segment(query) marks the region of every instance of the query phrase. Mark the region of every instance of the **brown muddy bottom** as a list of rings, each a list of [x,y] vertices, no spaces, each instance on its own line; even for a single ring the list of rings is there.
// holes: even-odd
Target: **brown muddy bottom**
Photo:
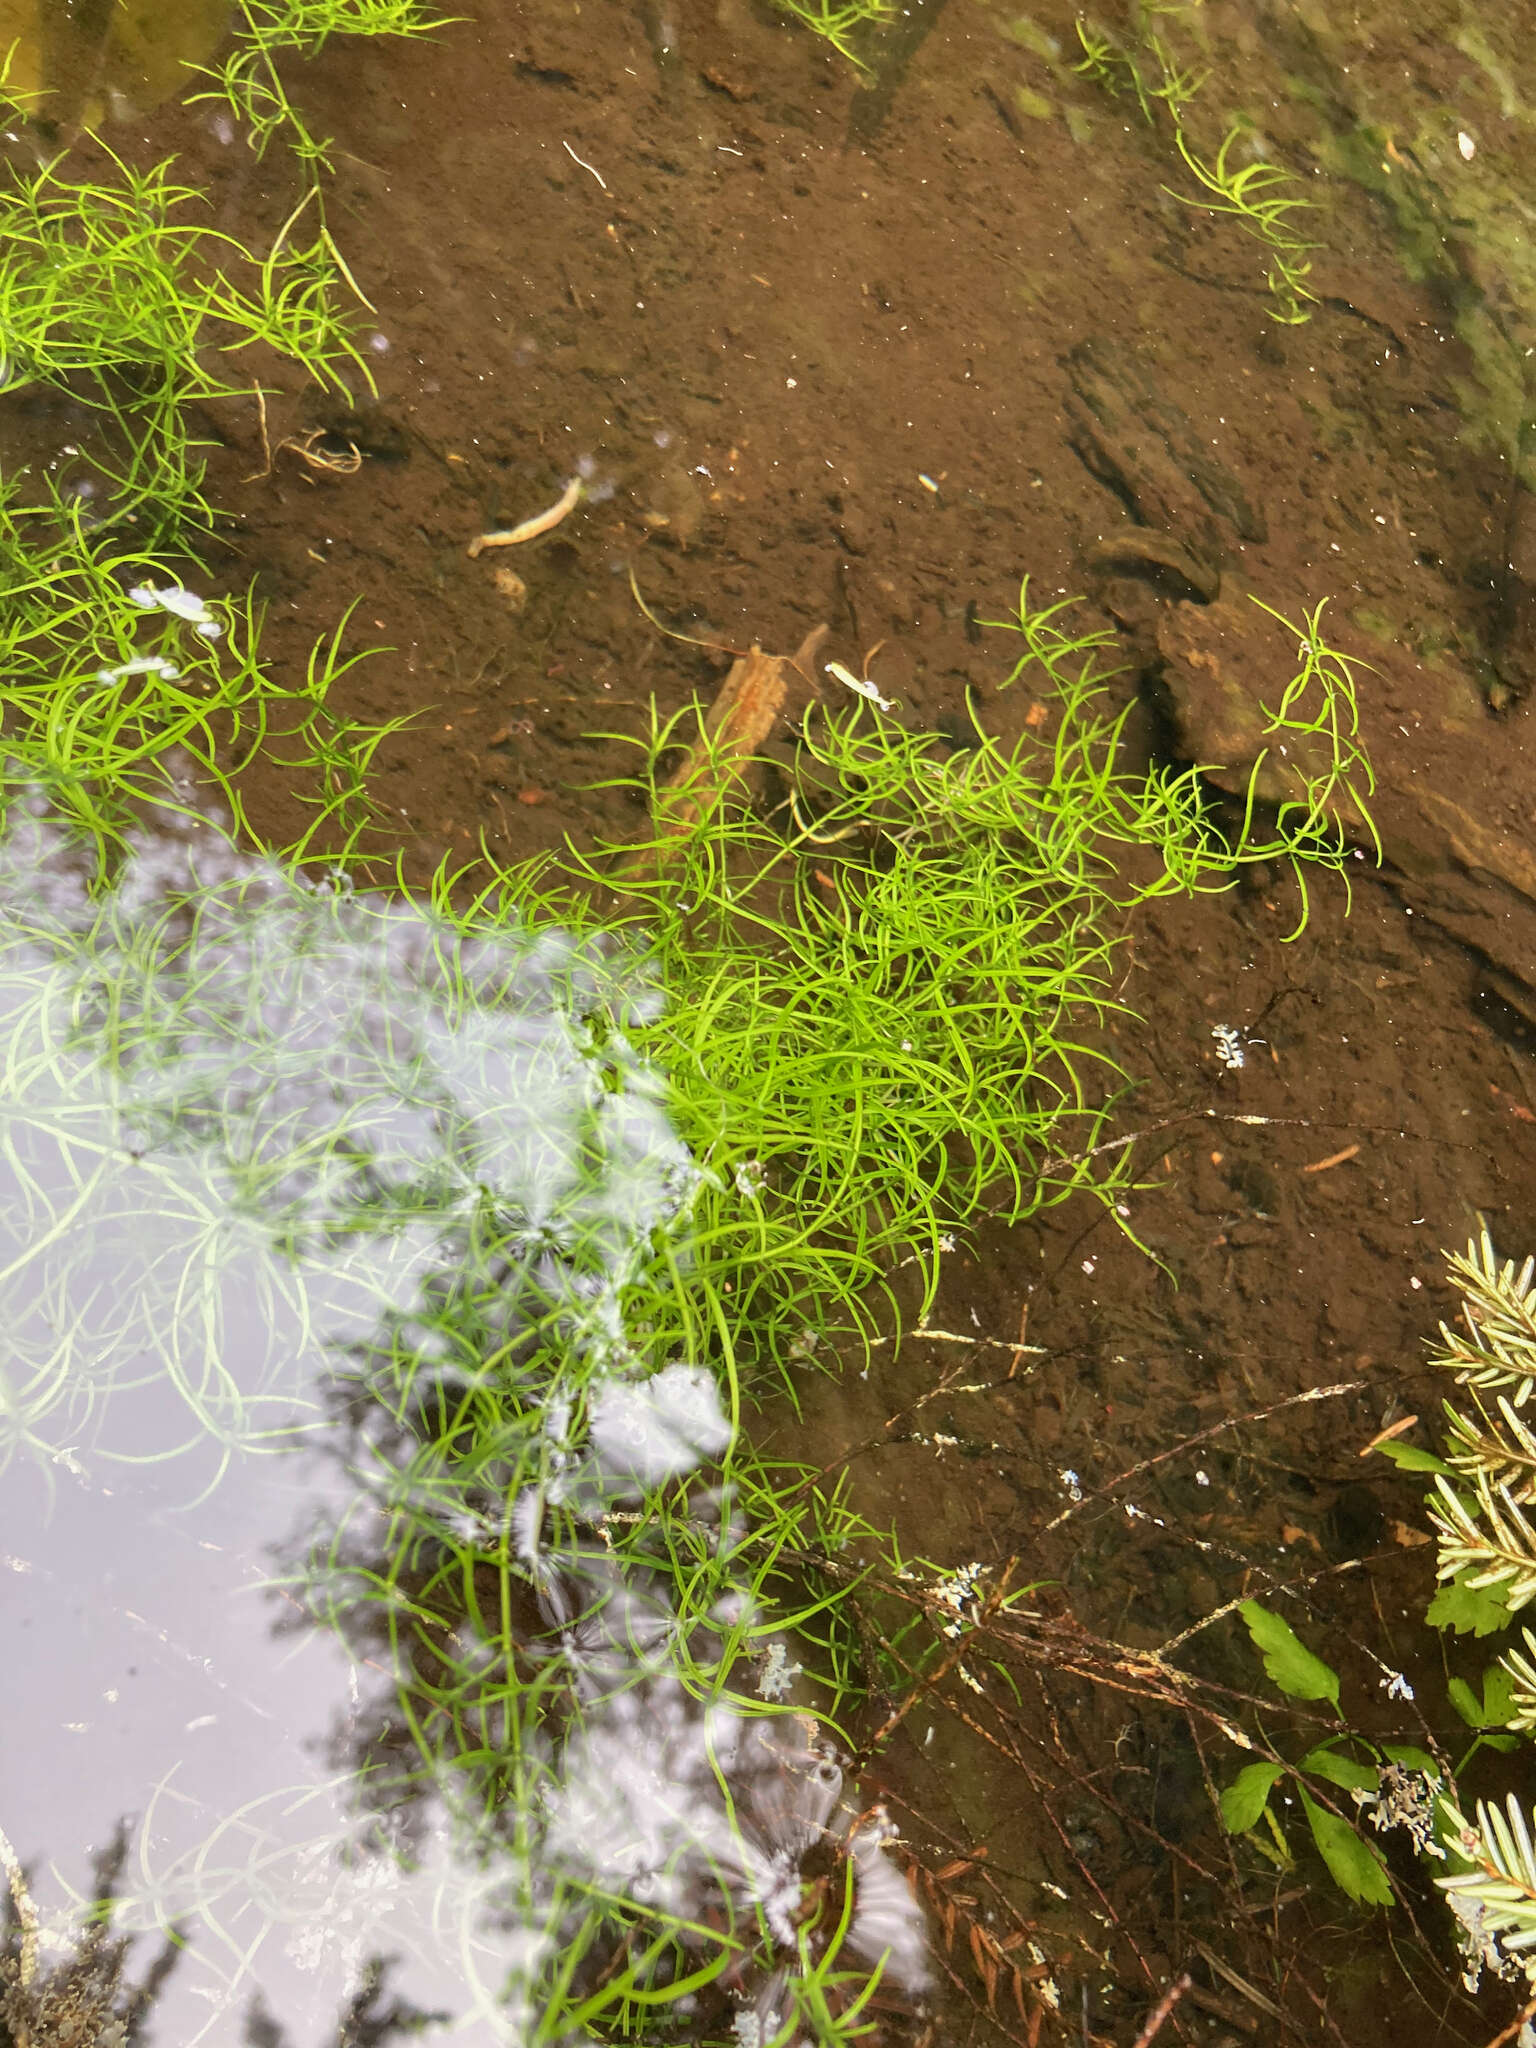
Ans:
[[[1163,2037],[1196,2042],[1485,2042],[1509,2011],[1462,1994],[1440,1905],[1396,1854],[1413,1915],[1364,1915],[1335,1894],[1307,1849],[1276,1870],[1222,1838],[1211,1799],[1242,1758],[1140,1658],[1168,1649],[1210,1689],[1265,1691],[1232,1602],[1277,1604],[1343,1673],[1352,1726],[1457,1752],[1442,1666],[1475,1674],[1482,1660],[1421,1626],[1434,1566],[1417,1484],[1359,1452],[1404,1412],[1437,1412],[1422,1347],[1452,1303],[1441,1259],[1484,1219],[1507,1254],[1536,1242],[1536,872],[1525,584],[1510,566],[1523,503],[1477,398],[1487,379],[1461,315],[1471,295],[1524,338],[1500,279],[1455,251],[1411,283],[1382,192],[1322,175],[1309,322],[1276,324],[1260,247],[1183,203],[1168,138],[1073,73],[1073,13],[948,1],[867,81],[791,24],[745,5],[579,6],[487,7],[428,46],[334,49],[291,87],[339,152],[329,218],[375,308],[366,333],[379,391],[346,409],[298,391],[273,403],[265,450],[254,409],[219,415],[211,494],[234,514],[214,570],[269,603],[267,653],[292,669],[357,596],[354,635],[383,648],[340,686],[358,715],[417,720],[381,754],[377,779],[409,877],[634,828],[639,800],[616,788],[651,720],[712,695],[735,650],[795,648],[814,625],[917,726],[954,732],[972,705],[1004,729],[1024,708],[992,703],[1005,664],[978,622],[1005,615],[1025,573],[1035,602],[1086,592],[1085,621],[1118,628],[1145,749],[1234,764],[1291,666],[1286,634],[1249,618],[1251,593],[1296,620],[1326,599],[1328,637],[1371,664],[1359,691],[1386,863],[1355,862],[1353,910],[1324,882],[1303,937],[1285,874],[1138,919],[1112,1049],[1137,1084],[1117,1129],[1137,1136],[1124,1220],[1151,1260],[1090,1202],[956,1248],[930,1325],[965,1340],[911,1339],[868,1373],[810,1382],[805,1421],[765,1417],[768,1445],[852,1473],[860,1504],[925,1559],[1000,1568],[1040,1590],[972,1690],[953,1672],[905,1713],[882,1765],[954,2002],[935,2039],[1128,2043],[1181,1969],[1193,1978]],[[1380,23],[1350,47],[1306,9],[1208,7],[1206,41],[1289,163],[1305,169],[1316,121],[1366,134],[1364,71],[1378,88],[1403,54]],[[1482,158],[1522,159],[1519,97],[1463,52],[1476,14],[1424,8],[1412,92],[1475,125]],[[260,246],[293,204],[283,173],[188,117],[127,148],[183,148],[226,225]],[[550,508],[579,475],[582,501],[543,538],[470,556],[474,538]],[[256,824],[290,834],[302,815],[275,773],[247,781]],[[353,476],[323,474],[277,442],[313,434],[363,457]],[[1536,24],[1522,5],[1483,25],[1510,63]],[[664,638],[636,607],[630,572],[658,620],[710,647]]]

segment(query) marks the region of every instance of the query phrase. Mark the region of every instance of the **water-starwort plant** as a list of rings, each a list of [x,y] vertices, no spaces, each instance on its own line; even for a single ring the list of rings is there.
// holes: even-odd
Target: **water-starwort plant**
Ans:
[[[111,890],[94,894],[54,824],[13,818],[0,883],[10,914],[0,955],[0,1177],[5,1178],[7,1357],[0,1371],[0,1456],[66,1487],[144,1487],[188,1517],[254,1460],[326,1459],[340,1484],[274,1555],[273,1593],[287,1625],[334,1629],[366,1675],[340,1782],[284,1787],[191,1834],[171,1789],[156,1798],[111,1911],[116,1933],[182,1930],[216,2000],[246,2000],[262,1942],[382,1880],[403,1887],[416,1820],[448,1829],[462,1862],[436,1885],[433,1913],[497,2039],[558,2044],[578,2026],[607,2038],[660,2039],[685,2001],[727,2035],[733,2007],[749,2006],[769,2040],[797,2013],[818,2042],[851,2039],[872,1988],[917,1986],[916,1907],[883,1883],[884,1829],[844,1794],[830,1732],[784,1707],[763,1663],[769,1641],[836,1642],[834,1604],[812,1561],[881,1540],[812,1474],[763,1461],[742,1435],[731,1332],[698,1319],[684,1265],[696,1170],[665,1120],[655,1079],[625,1043],[625,1012],[652,999],[597,948],[469,912],[450,919],[249,860],[209,828],[129,844]],[[818,1662],[821,1699],[835,1705],[846,1646]],[[826,1884],[798,1874],[813,1847]]]
[[[282,59],[312,60],[336,37],[425,38],[451,25],[462,17],[432,15],[420,0],[239,0],[236,31],[231,49],[217,67],[198,67],[213,81],[209,87],[188,96],[190,101],[217,101],[227,105],[245,129],[247,143],[258,156],[264,156],[275,137],[281,137],[293,158],[311,180],[333,169],[331,140],[315,136],[290,94],[283,76]]]
[[[1097,634],[1021,594],[1011,675],[1055,707],[1044,727],[955,750],[865,702],[814,716],[776,792],[758,802],[728,777],[680,833],[659,801],[672,726],[652,730],[636,783],[662,823],[639,839],[496,875],[471,895],[446,871],[426,907],[354,889],[344,860],[321,876],[241,858],[222,835],[184,815],[182,842],[118,835],[113,888],[100,892],[39,810],[11,804],[0,1165],[11,1188],[0,1421],[7,1458],[53,1478],[148,1469],[190,1514],[250,1460],[320,1456],[336,1473],[323,1508],[267,1556],[287,1627],[325,1628],[346,1644],[356,1687],[337,1785],[275,1788],[209,1829],[158,1795],[112,1916],[123,1932],[200,1928],[227,1972],[208,1995],[244,1999],[262,1942],[384,1879],[408,1890],[407,1843],[438,1827],[454,1845],[451,1872],[434,1874],[434,1936],[463,1962],[463,1997],[509,2041],[674,2040],[681,2011],[700,2041],[848,2041],[922,1993],[921,1923],[880,1814],[843,1775],[901,1722],[893,1707],[862,1743],[848,1725],[879,1675],[936,1685],[1014,1595],[902,1555],[853,1511],[838,1477],[761,1455],[742,1426],[757,1388],[931,1292],[945,1247],[984,1204],[1017,1217],[1078,1187],[1120,1078],[1090,1028],[1115,1009],[1114,946],[1137,901],[1191,886],[1216,887],[1275,832],[1225,837],[1202,807],[1196,771],[1126,773]],[[141,683],[199,750],[198,684],[245,660],[237,616],[214,641],[163,619],[106,651],[160,666],[69,690],[54,750],[80,790],[105,776],[90,741],[99,712],[109,764],[134,755]],[[138,564],[85,550],[81,608],[103,606]],[[872,1575],[903,1620],[850,1604]],[[218,714],[261,727],[261,698],[236,695]],[[152,1395],[156,1431],[115,1429]],[[27,717],[52,734],[41,690]]]
[[[745,801],[733,776],[703,770],[698,786],[718,793],[678,830],[666,810],[664,761],[679,742],[710,746],[694,714],[652,727],[633,787],[661,823],[652,838],[567,852],[501,878],[501,898],[567,928],[607,932],[633,950],[668,998],[655,1017],[634,1020],[632,1039],[668,1078],[678,1123],[705,1172],[694,1207],[693,1270],[781,1369],[833,1318],[866,1333],[898,1270],[926,1308],[944,1249],[983,1208],[1011,1222],[1096,1183],[1089,1157],[1122,1077],[1089,1027],[1114,1014],[1113,963],[1125,920],[1138,902],[1166,893],[1228,887],[1236,867],[1286,857],[1346,875],[1349,847],[1339,813],[1369,780],[1356,730],[1349,667],[1318,638],[1318,615],[1297,631],[1302,668],[1268,717],[1271,735],[1320,737],[1304,790],[1266,818],[1252,782],[1238,830],[1223,833],[1205,803],[1198,768],[1126,775],[1118,755],[1124,716],[1106,710],[1108,633],[1074,628],[1068,604],[1033,608],[1025,585],[1015,617],[997,624],[1023,644],[1003,687],[1023,680],[1056,708],[1049,730],[1005,743],[980,729],[958,750],[861,699],[808,720],[789,787],[775,809]],[[1126,853],[1149,856],[1148,879],[1128,880]]]
[[[207,606],[201,625],[146,601],[164,588],[185,597],[160,557],[89,531],[80,502],[56,502],[45,548],[26,538],[37,526],[13,485],[0,490],[0,823],[39,793],[92,848],[97,872],[106,875],[134,815],[149,805],[161,815],[201,818],[212,800],[233,820],[244,818],[237,785],[239,764],[262,750],[283,764],[314,819],[287,855],[301,863],[314,847],[330,858],[352,844],[377,814],[366,773],[381,744],[407,720],[367,723],[340,716],[329,701],[337,680],[364,655],[344,649],[345,620],[314,647],[302,678],[282,679],[259,657],[261,611],[249,594]]]
[[[369,377],[342,310],[351,279],[323,223],[304,227],[305,201],[293,210],[264,253],[252,253],[196,216],[208,205],[203,194],[176,179],[169,160],[143,171],[106,152],[106,172],[86,179],[69,175],[61,158],[27,172],[12,165],[0,179],[0,321],[7,391],[38,384],[66,392],[97,415],[101,425],[80,448],[75,489],[93,523],[132,527],[143,545],[185,543],[213,521],[202,487],[203,467],[192,408],[255,392],[232,372],[235,357],[255,343],[300,366],[320,383],[345,391],[348,375],[365,384]]]
[[[1254,159],[1239,169],[1232,163],[1233,152],[1250,144],[1250,131],[1240,123],[1227,133],[1212,160],[1198,153],[1182,124],[1175,123],[1175,141],[1179,154],[1208,196],[1194,198],[1165,187],[1181,203],[1234,219],[1244,232],[1263,244],[1271,259],[1266,281],[1276,303],[1269,316],[1282,325],[1305,325],[1319,299],[1306,283],[1311,271],[1310,255],[1319,245],[1303,238],[1297,229],[1297,216],[1316,211],[1314,203],[1300,195],[1296,175],[1264,159]]]
[[[824,40],[859,71],[867,71],[869,67],[861,50],[871,32],[894,21],[899,13],[894,0],[774,0],[778,7]]]
[[[1168,116],[1176,149],[1206,196],[1192,196],[1165,185],[1162,189],[1181,204],[1230,218],[1270,253],[1267,286],[1275,302],[1269,316],[1282,325],[1304,325],[1318,301],[1306,282],[1311,272],[1310,254],[1319,246],[1299,232],[1299,221],[1316,206],[1301,194],[1296,175],[1257,155],[1239,169],[1232,159],[1253,147],[1253,130],[1241,120],[1229,127],[1213,158],[1201,152],[1192,137],[1184,116],[1208,76],[1181,64],[1166,39],[1153,28],[1143,33],[1143,61],[1120,40],[1080,16],[1075,25],[1084,56],[1074,68],[1117,96],[1134,96],[1144,119],[1155,126],[1160,105]]]

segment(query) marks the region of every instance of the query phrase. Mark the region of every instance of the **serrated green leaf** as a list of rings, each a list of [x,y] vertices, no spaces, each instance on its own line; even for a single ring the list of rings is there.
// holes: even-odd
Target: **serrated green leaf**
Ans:
[[[1466,1585],[1459,1577],[1440,1585],[1426,1609],[1426,1620],[1434,1627],[1472,1634],[1479,1638],[1496,1633],[1510,1624],[1506,1593],[1499,1587],[1476,1588]]]
[[[1347,1791],[1361,1790],[1375,1793],[1379,1784],[1379,1767],[1363,1763],[1328,1746],[1321,1746],[1312,1750],[1300,1760],[1297,1769],[1323,1779]]]
[[[1263,1761],[1244,1766],[1234,1781],[1220,1794],[1220,1807],[1223,1823],[1230,1834],[1245,1833],[1255,1826],[1262,1815],[1274,1784],[1284,1773],[1284,1766],[1278,1763]]]
[[[1326,1699],[1339,1708],[1339,1675],[1304,1645],[1287,1622],[1253,1600],[1243,1601],[1239,1610],[1255,1644],[1263,1656],[1265,1673],[1281,1691],[1292,1697],[1307,1700]]]
[[[1422,1749],[1407,1745],[1383,1744],[1382,1753],[1389,1761],[1411,1770],[1424,1772],[1434,1776],[1444,1776],[1442,1767],[1432,1755]]]
[[[1475,1730],[1506,1729],[1514,1711],[1514,1684],[1509,1674],[1501,1665],[1491,1665],[1483,1674],[1481,1698],[1462,1678],[1451,1678],[1447,1688],[1450,1702],[1465,1723]]]
[[[1394,1895],[1382,1855],[1341,1818],[1316,1804],[1302,1789],[1301,1796],[1313,1839],[1335,1882],[1354,1902],[1375,1905],[1391,1905]]]
[[[1454,1469],[1445,1461],[1433,1453],[1414,1445],[1395,1440],[1380,1443],[1374,1448],[1404,1470],[1432,1472],[1454,1477]]]

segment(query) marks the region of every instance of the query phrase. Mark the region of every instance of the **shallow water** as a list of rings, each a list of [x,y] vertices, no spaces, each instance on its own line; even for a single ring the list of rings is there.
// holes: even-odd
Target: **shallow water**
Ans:
[[[359,593],[356,634],[386,649],[345,679],[349,707],[417,717],[378,771],[407,875],[635,827],[626,740],[715,687],[736,648],[790,649],[824,621],[829,653],[921,727],[962,738],[973,710],[1006,734],[1030,716],[983,621],[1005,615],[1022,575],[1116,630],[1133,746],[1176,758],[1240,758],[1294,651],[1248,598],[1297,619],[1317,605],[1354,656],[1386,865],[1360,867],[1351,918],[1322,890],[1303,940],[1282,871],[1139,925],[1109,1048],[1141,1085],[1122,1127],[1143,1134],[1126,1215],[1155,1267],[1090,1205],[957,1245],[932,1320],[943,1331],[752,1424],[788,1453],[852,1471],[864,1510],[946,1569],[1018,1556],[1083,1626],[1138,1649],[1168,1644],[1244,1593],[1280,1587],[1349,1677],[1356,1725],[1451,1744],[1438,1645],[1416,1627],[1431,1572],[1418,1487],[1358,1454],[1382,1426],[1439,1399],[1417,1362],[1450,1297],[1440,1256],[1486,1217],[1515,1256],[1536,1231],[1531,524],[1526,459],[1532,7],[1327,8],[1226,0],[1157,17],[1206,81],[1189,118],[1207,161],[1235,119],[1317,206],[1306,324],[1278,322],[1264,248],[1209,211],[1160,122],[1080,72],[1073,8],[914,8],[863,76],[766,7],[486,7],[427,46],[335,45],[291,87],[339,151],[331,214],[365,290],[377,399],[274,395],[270,440],[318,431],[364,458],[350,479],[264,455],[253,407],[217,409],[213,491],[238,517],[207,587],[255,586],[273,604],[269,648],[290,670]],[[417,913],[284,894],[231,870],[235,954],[170,971],[197,1030],[139,1060],[128,1101],[89,997],[98,927],[67,886],[41,926],[35,849],[13,874],[17,1129],[18,1442],[0,1506],[39,1643],[22,1709],[44,1759],[0,1812],[23,1860],[81,1888],[119,1813],[156,1814],[131,1901],[194,1902],[205,1929],[161,1993],[165,2040],[240,2038],[254,1984],[294,2042],[326,2039],[369,1954],[400,1949],[389,1992],[507,2037],[506,1970],[538,1971],[503,1924],[481,1809],[427,1795],[379,1734],[378,1647],[309,1626],[310,1605],[348,1610],[402,1446],[320,1400],[450,1270],[485,1189],[542,1228],[557,1192],[556,1259],[528,1284],[580,1294],[585,1343],[623,1345],[601,1289],[655,1228],[682,1228],[687,1173],[647,1078],[584,1037],[564,960],[547,985],[518,948],[476,961],[510,1006],[488,1034],[423,967],[439,937]],[[1308,1872],[1230,1894],[1207,1791],[1233,1757],[1199,1753],[1178,1713],[1030,1654],[1008,1665],[1022,1694],[913,1713],[881,1764],[919,1879],[951,2037],[1132,2041],[1160,1991],[1194,1958],[1184,2038],[1378,2039],[1384,2009],[1411,2039],[1485,2042],[1504,2022],[1461,2001],[1434,1932],[1408,1958]],[[667,1871],[761,1905],[830,1791],[812,1747],[730,1765],[770,1811],[725,1841],[707,1790],[743,1729],[700,1720],[664,1668],[590,1718],[580,1771],[539,1814],[571,1882]],[[113,130],[129,151],[182,147],[225,224],[260,243],[291,209],[292,180],[208,108]],[[433,1846],[382,1922],[363,1876],[319,1923],[349,1808],[334,1776],[366,1752]],[[594,1523],[631,1483],[633,1414],[591,1415],[566,1612],[522,1556],[532,1634],[616,1603]],[[39,462],[76,443],[77,413],[13,403],[0,432]],[[577,474],[588,493],[543,541],[470,558],[471,539],[552,506]],[[660,1459],[719,1456],[716,1397],[685,1381],[682,1445],[665,1429]],[[301,814],[283,776],[258,764],[246,780],[254,818],[278,836]],[[1258,1679],[1245,1643],[1200,1634],[1201,1675],[1247,1691]],[[624,1594],[624,1669],[666,1621],[650,1580]],[[180,940],[138,909],[106,943],[160,961]],[[972,1940],[1002,1926],[1032,1973],[1018,1998]],[[121,1753],[101,1740],[146,1679],[160,1703]],[[428,1519],[488,1513],[437,1471]],[[1245,1429],[1231,1423],[1323,1384],[1349,1391]],[[567,1924],[528,1876],[533,1949]],[[950,1373],[959,1340],[997,1347],[994,1372]],[[610,1685],[613,1625],[577,1646]],[[1286,2016],[1280,2022],[1201,1957],[1199,1943]],[[1105,25],[1138,49],[1150,22],[1120,9]]]

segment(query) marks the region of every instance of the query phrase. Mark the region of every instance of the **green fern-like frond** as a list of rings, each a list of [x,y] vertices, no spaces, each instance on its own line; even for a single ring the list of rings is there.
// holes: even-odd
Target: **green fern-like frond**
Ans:
[[[1429,1514],[1439,1536],[1438,1577],[1443,1581],[1465,1573],[1465,1583],[1474,1588],[1497,1586],[1504,1588],[1507,1606],[1512,1613],[1536,1598],[1536,1533],[1511,1491],[1478,1471],[1472,1501],[1443,1475],[1437,1477],[1435,1494],[1429,1499]]]
[[[1499,1663],[1512,1682],[1512,1706],[1504,1725],[1511,1730],[1528,1734],[1536,1729],[1536,1638],[1528,1628],[1523,1633],[1527,1654],[1511,1649],[1500,1658]]]
[[[1449,1805],[1446,1810],[1453,1850],[1471,1869],[1435,1881],[1448,1896],[1468,1938],[1480,1944],[1477,1959],[1499,1967],[1501,1950],[1510,1956],[1536,1945],[1536,1856],[1524,1810],[1512,1793],[1503,1809],[1490,1802],[1478,1801],[1475,1826]],[[1521,1965],[1529,1972],[1536,1970],[1536,1957]]]
[[[1445,1405],[1450,1436],[1445,1455],[1458,1471],[1474,1481],[1479,1474],[1504,1487],[1522,1508],[1536,1500],[1536,1433],[1524,1422],[1505,1393],[1497,1395],[1497,1414],[1491,1414],[1479,1398],[1476,1419]]]
[[[1451,1276],[1463,1292],[1466,1334],[1442,1322],[1439,1333],[1442,1348],[1432,1353],[1432,1362],[1454,1372],[1461,1383],[1512,1392],[1513,1406],[1523,1406],[1536,1385],[1536,1288],[1531,1285],[1536,1259],[1528,1257],[1522,1266],[1498,1259],[1486,1228],[1464,1254],[1450,1257]]]

